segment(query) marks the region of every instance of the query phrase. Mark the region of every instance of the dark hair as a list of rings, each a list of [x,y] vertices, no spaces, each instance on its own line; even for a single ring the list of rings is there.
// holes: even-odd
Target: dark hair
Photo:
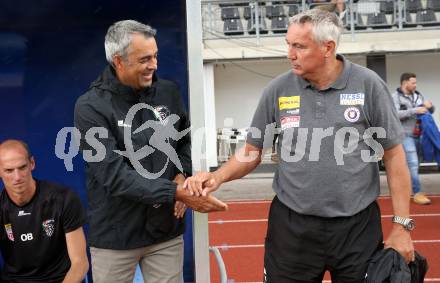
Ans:
[[[402,85],[403,81],[407,81],[411,79],[412,78],[416,78],[416,74],[412,73],[403,73],[402,75],[401,73],[400,82]]]

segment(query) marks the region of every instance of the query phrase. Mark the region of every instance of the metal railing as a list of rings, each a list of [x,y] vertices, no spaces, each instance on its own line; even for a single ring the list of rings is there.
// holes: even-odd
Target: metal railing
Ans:
[[[435,1],[427,0],[420,1],[420,7],[407,6],[407,0],[332,0],[336,2],[343,2],[344,10],[338,10],[340,6],[330,1],[326,3],[313,3],[313,0],[298,0],[276,1],[252,0],[247,1],[239,0],[204,0],[202,4],[203,39],[215,39],[233,37],[254,37],[258,40],[262,37],[278,36],[287,30],[288,18],[294,14],[312,8],[319,8],[333,11],[338,14],[343,22],[346,33],[354,33],[385,31],[407,30],[414,29],[431,29],[436,26],[440,26],[440,7],[431,7]],[[271,9],[276,9],[277,13],[273,14]]]
[[[227,283],[227,274],[225,265],[222,257],[217,247],[209,247],[209,251],[213,253],[217,262],[220,276],[220,283]]]

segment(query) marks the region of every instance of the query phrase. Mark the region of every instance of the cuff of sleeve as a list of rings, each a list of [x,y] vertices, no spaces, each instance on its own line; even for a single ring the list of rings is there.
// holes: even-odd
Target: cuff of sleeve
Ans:
[[[164,199],[166,203],[173,203],[175,202],[175,198],[176,194],[177,184],[173,182],[170,182],[170,185],[169,183],[167,188],[166,186]]]
[[[401,134],[393,138],[382,142],[381,144],[384,150],[390,149],[391,148],[395,146],[395,145],[402,144],[404,137],[405,137],[404,133]]]

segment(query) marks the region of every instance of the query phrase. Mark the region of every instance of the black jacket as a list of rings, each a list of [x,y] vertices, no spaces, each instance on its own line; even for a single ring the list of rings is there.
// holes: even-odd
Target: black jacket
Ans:
[[[138,133],[132,133],[145,122],[166,123],[165,118],[175,113],[179,118],[173,127],[179,132],[189,127],[189,121],[178,88],[174,83],[154,77],[151,87],[138,92],[119,82],[115,75],[113,68],[109,66],[91,85],[88,91],[76,100],[74,121],[81,134],[81,152],[96,155],[100,148],[98,142],[105,146],[105,156],[102,160],[86,162],[86,171],[88,199],[89,242],[92,247],[122,250],[146,246],[171,239],[183,233],[184,229],[183,220],[177,220],[173,215],[174,209],[176,184],[171,180],[180,172],[169,157],[173,150],[166,154],[158,148],[158,143],[152,143],[150,148],[139,161],[138,167],[134,166],[125,151],[127,145],[124,139],[124,129],[131,133],[131,142],[135,151],[149,145],[151,136],[156,132],[150,126]],[[177,140],[169,138],[160,142],[159,147],[171,145],[181,162],[183,173],[191,174],[190,143],[190,133]],[[91,138],[85,139],[87,131],[94,127],[102,127],[108,130],[108,137],[95,135],[96,141]],[[153,108],[141,109],[135,113],[132,121],[126,120],[128,111],[137,103],[145,103]],[[160,177],[151,179],[152,174],[161,172]],[[139,172],[145,171],[150,177],[143,177]]]
[[[375,253],[368,266],[367,273],[365,280],[365,283],[423,283],[425,275],[428,269],[427,260],[416,252],[415,261],[409,264],[406,264],[404,259],[396,250],[389,248],[391,249],[383,249]]]

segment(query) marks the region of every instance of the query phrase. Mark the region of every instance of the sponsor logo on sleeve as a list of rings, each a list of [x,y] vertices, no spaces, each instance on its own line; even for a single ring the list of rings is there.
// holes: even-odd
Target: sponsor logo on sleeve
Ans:
[[[7,236],[10,241],[14,241],[14,237],[12,229],[12,225],[9,223],[10,224],[6,224],[4,225]]]
[[[360,112],[358,108],[354,107],[349,107],[351,108],[347,108],[344,113],[344,118],[348,121],[353,123],[358,121],[360,117]]]
[[[363,93],[354,93],[352,94],[340,94],[340,105],[364,105],[365,98],[365,94]]]
[[[279,110],[290,109],[295,109],[300,108],[300,96],[291,96],[289,97],[279,97],[278,100],[279,106]]]
[[[290,128],[299,127],[300,123],[300,116],[288,116],[286,117],[282,117],[280,123],[281,121],[281,126],[282,130],[284,130]]]

